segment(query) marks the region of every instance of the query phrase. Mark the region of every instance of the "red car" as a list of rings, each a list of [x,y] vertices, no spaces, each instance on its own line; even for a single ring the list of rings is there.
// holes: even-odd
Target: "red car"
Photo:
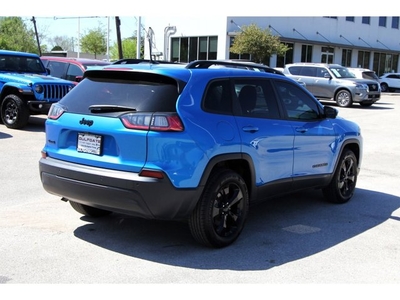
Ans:
[[[52,76],[68,80],[74,82],[79,82],[82,77],[84,72],[89,68],[95,66],[103,66],[111,64],[105,61],[95,59],[77,58],[64,57],[50,56],[40,56],[41,59],[45,67],[50,70],[51,77]]]

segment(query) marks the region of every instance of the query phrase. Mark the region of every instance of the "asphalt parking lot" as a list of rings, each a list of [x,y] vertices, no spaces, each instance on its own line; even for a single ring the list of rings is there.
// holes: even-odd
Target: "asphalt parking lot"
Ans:
[[[57,197],[46,193],[41,186],[38,169],[38,162],[45,137],[44,128],[45,116],[31,117],[29,126],[22,130],[10,130],[0,123],[0,171],[1,193],[0,226],[0,286],[24,284],[185,284],[182,288],[196,284],[255,284],[259,287],[265,285],[291,284],[329,286],[333,285],[360,286],[383,286],[400,284],[400,122],[400,94],[386,94],[373,106],[366,108],[356,105],[351,108],[338,108],[340,116],[353,120],[360,124],[364,138],[364,157],[355,195],[349,203],[342,205],[333,205],[325,202],[319,191],[309,191],[278,199],[258,206],[252,210],[245,228],[238,241],[229,247],[217,250],[202,247],[193,240],[186,223],[150,221],[117,214],[98,220],[83,217]],[[324,102],[333,106],[332,102]]]

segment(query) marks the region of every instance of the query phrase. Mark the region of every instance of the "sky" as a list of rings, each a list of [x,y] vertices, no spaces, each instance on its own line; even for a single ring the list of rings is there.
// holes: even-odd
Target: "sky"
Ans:
[[[115,16],[93,16],[89,15],[75,16],[63,16],[59,15],[57,16],[35,16],[36,25],[38,32],[49,38],[57,36],[75,38],[76,40],[88,33],[89,30],[95,30],[99,27],[106,31],[109,27],[110,36],[110,45],[117,41]],[[146,26],[143,23],[144,18],[137,16],[120,16],[120,23],[121,21],[120,29],[121,37],[122,39],[130,37],[138,30],[139,19],[142,26]],[[30,21],[33,17],[27,17],[26,22],[28,26],[33,26],[33,22]]]
[[[2,8],[0,16],[19,16],[26,19],[26,23],[33,27],[33,23],[29,21],[35,15],[37,30],[44,33],[46,37],[65,36],[77,38],[83,35],[92,29],[96,29],[100,26],[105,29],[110,28],[110,46],[116,41],[116,33],[115,16],[119,16],[121,21],[120,31],[122,39],[132,36],[138,28],[138,21],[140,17],[142,27],[149,28],[146,24],[146,16],[162,16],[167,15],[181,17],[187,17],[189,22],[191,16],[204,16],[205,22],[208,15],[225,17],[230,16],[341,16],[386,16],[391,15],[390,8],[383,6],[362,5],[346,0],[335,0],[333,5],[321,5],[321,0],[304,0],[296,2],[288,2],[288,5],[270,5],[269,1],[255,0],[196,0],[171,0],[167,1],[163,0],[137,1],[115,0],[107,2],[88,0],[82,1],[72,0],[62,3],[49,0],[36,0],[34,5],[29,0],[12,0],[12,4]]]

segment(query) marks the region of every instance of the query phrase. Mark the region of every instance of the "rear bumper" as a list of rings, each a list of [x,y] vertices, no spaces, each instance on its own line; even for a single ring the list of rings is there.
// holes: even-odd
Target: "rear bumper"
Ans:
[[[136,173],[125,172],[98,168],[71,163],[50,158],[41,158],[39,162],[39,170],[43,188],[50,193],[78,203],[111,211],[149,219],[171,220],[176,219],[185,219],[189,217],[197,202],[200,196],[201,189],[178,189],[174,187],[167,177],[160,179],[141,177]]]

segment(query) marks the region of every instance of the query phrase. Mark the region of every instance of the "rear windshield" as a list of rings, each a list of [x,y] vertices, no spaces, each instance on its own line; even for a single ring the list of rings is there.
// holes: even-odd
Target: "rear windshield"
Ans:
[[[371,71],[364,71],[366,72],[362,72],[362,77],[365,79],[379,80],[379,79],[375,72]]]
[[[117,106],[132,107],[135,111],[160,112],[176,112],[176,101],[178,97],[178,90],[176,82],[172,79],[159,81],[159,76],[155,76],[153,81],[150,77],[144,78],[147,80],[133,80],[98,78],[86,78],[82,81],[59,102],[64,105],[69,112],[75,113],[90,114],[89,106]]]

